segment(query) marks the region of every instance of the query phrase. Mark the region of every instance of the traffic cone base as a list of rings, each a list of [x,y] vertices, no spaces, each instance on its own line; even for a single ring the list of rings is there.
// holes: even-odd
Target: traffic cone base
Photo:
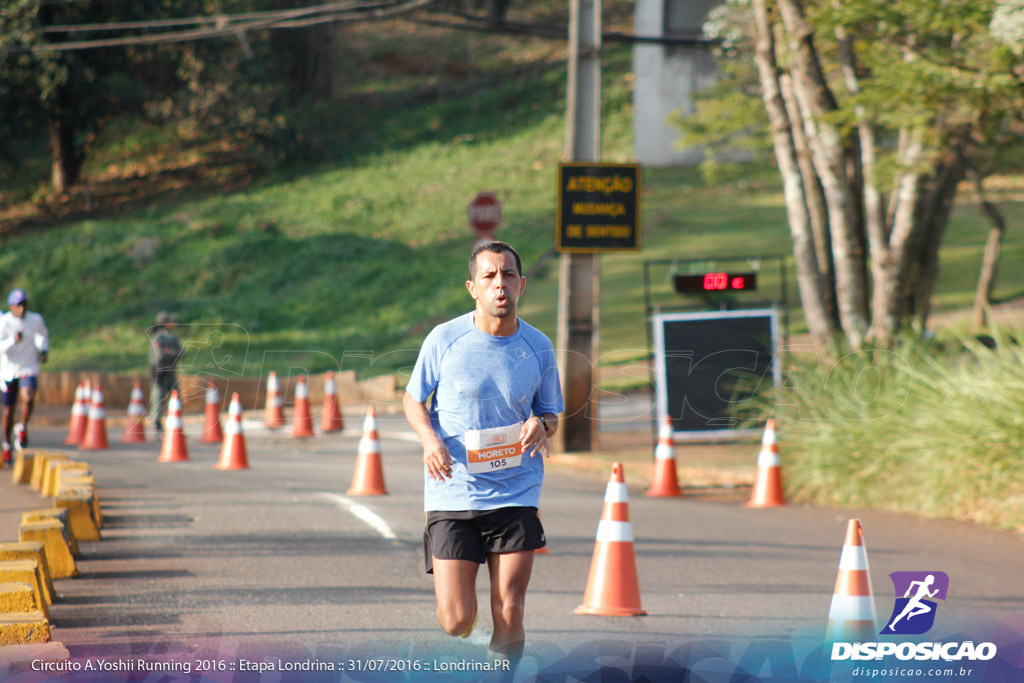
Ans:
[[[674,459],[656,459],[651,486],[644,494],[649,497],[682,497],[683,493],[678,484],[677,464]]]
[[[867,642],[873,640],[876,636],[876,622],[871,620],[858,621],[850,620],[844,620],[841,624],[829,627],[827,637],[828,642]],[[860,609],[857,606],[852,609]]]
[[[184,433],[179,430],[174,432],[165,432],[164,440],[162,443],[162,447],[158,462],[165,463],[188,461],[190,459],[187,453],[187,447]]]
[[[347,495],[384,495],[388,493],[383,480],[380,453],[367,453],[358,455],[356,470],[351,487],[347,492]]]
[[[626,553],[606,543],[595,550],[583,604],[575,609],[574,613],[582,615],[627,616],[642,616],[648,614],[640,605],[640,597],[638,592],[634,595],[631,590],[622,591],[623,587],[631,587],[639,584],[632,541]]]
[[[781,472],[779,467],[770,467],[766,468],[759,468],[755,480],[751,500],[745,503],[745,507],[756,508],[774,507],[787,505],[782,488]]]

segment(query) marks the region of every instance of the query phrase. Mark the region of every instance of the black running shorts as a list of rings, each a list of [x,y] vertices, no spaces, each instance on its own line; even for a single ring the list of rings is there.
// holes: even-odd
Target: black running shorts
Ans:
[[[433,572],[433,558],[467,560],[484,564],[489,553],[501,553],[538,550],[546,545],[544,531],[535,507],[508,507],[492,510],[448,511],[428,511],[424,536],[425,567],[428,574]]]

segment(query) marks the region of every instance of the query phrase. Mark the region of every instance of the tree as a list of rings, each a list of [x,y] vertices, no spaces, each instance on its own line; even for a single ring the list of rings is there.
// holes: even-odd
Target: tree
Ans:
[[[973,160],[1022,117],[1020,57],[1007,42],[995,40],[989,26],[997,4],[994,0],[961,3],[933,0],[732,0],[712,18],[721,33],[731,36],[720,50],[733,91],[759,97],[767,114],[774,154],[782,179],[802,302],[809,330],[821,348],[841,339],[856,349],[869,340],[887,346],[910,319],[926,324],[939,265],[939,248],[958,189]],[[684,129],[698,131],[697,142],[730,143],[757,123],[749,120],[701,140],[707,126],[703,103],[695,116],[683,121]]]
[[[243,138],[268,146],[278,145],[280,132],[285,126],[281,112],[281,87],[271,75],[276,60],[265,31],[256,31],[252,46],[244,33],[205,41],[89,47],[85,49],[61,50],[61,43],[85,39],[97,43],[118,33],[102,30],[68,33],[56,28],[147,22],[158,29],[159,20],[198,16],[215,18],[219,12],[234,9],[240,12],[263,8],[263,0],[237,0],[237,4],[214,0],[134,0],[130,2],[10,0],[0,14],[0,106],[15,115],[0,120],[0,139],[13,134],[44,137],[50,151],[52,189],[61,195],[77,181],[90,144],[111,119],[127,113],[191,121],[228,139]],[[159,37],[141,28],[131,35]],[[282,75],[284,82],[295,74]]]
[[[288,104],[293,106],[304,100],[315,102],[325,102],[331,99],[333,80],[333,36],[337,28],[332,25],[322,25],[299,29],[271,31],[270,40],[279,81],[282,85]],[[271,9],[290,9],[309,5],[306,0],[272,0]]]
[[[58,193],[64,193],[77,179],[90,141],[114,112],[137,104],[142,89],[130,77],[131,52],[123,50],[96,50],[84,52],[52,52],[34,50],[44,44],[43,28],[57,24],[104,21],[104,9],[95,7],[96,3],[47,3],[40,0],[12,0],[0,15],[0,81],[5,104],[20,114],[20,124],[28,132],[40,132],[46,136],[50,150],[52,187]]]
[[[1012,160],[1021,159],[1021,148],[1024,137],[1024,124],[1019,120],[1006,123],[1005,127],[997,131],[998,137],[989,153],[993,157],[973,161],[969,174],[977,195],[977,202],[991,225],[985,247],[971,317],[972,330],[979,331],[985,326],[987,319],[987,309],[990,304],[997,274],[1000,249],[1006,230],[1006,221],[996,205],[987,198],[984,186],[984,178],[995,169],[1011,164]],[[990,25],[993,35],[1005,44],[1018,57],[1024,56],[1024,0],[1001,0],[997,3]],[[1018,64],[1015,69],[1018,79],[1024,83],[1024,64]]]

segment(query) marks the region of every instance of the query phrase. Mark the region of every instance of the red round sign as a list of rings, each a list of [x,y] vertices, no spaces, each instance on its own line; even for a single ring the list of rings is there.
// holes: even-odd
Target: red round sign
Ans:
[[[501,219],[501,203],[493,192],[479,192],[468,206],[468,217],[469,223],[474,232],[479,235],[488,235],[494,232],[500,223]]]

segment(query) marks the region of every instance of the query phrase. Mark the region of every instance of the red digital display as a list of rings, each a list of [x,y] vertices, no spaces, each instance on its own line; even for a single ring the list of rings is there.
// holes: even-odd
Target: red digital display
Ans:
[[[700,274],[677,274],[674,278],[675,290],[680,293],[708,293],[732,291],[752,291],[756,289],[756,273],[707,272]]]

